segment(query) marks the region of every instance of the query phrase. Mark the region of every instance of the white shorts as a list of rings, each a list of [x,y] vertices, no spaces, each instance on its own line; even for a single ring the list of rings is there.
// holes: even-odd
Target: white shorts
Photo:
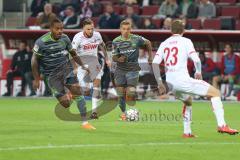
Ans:
[[[206,96],[210,86],[210,84],[202,80],[192,79],[194,78],[188,77],[186,78],[182,78],[184,79],[177,78],[173,81],[167,81],[168,84],[171,89],[171,90],[175,95],[178,99],[183,100],[185,100],[189,98],[189,95],[193,95]]]
[[[101,79],[102,75],[103,75],[103,71],[102,70],[100,71],[96,71],[96,69],[91,69],[93,68],[89,67],[90,73],[89,75],[87,74],[85,70],[84,70],[80,67],[78,67],[78,72],[77,76],[79,81],[80,86],[84,86],[86,83],[90,83],[94,81],[96,79],[102,80]]]

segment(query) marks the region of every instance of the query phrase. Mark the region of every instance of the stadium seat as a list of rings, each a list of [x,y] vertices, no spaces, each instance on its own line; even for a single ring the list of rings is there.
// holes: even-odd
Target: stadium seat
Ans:
[[[139,14],[140,13],[140,9],[139,5],[134,5],[132,6],[134,10],[135,15],[136,14]],[[123,6],[122,10],[122,14],[125,15],[126,13],[126,6]]]
[[[152,23],[155,24],[158,29],[161,28],[162,22],[164,20],[160,19],[152,19]]]
[[[225,6],[227,7],[222,7],[221,12],[221,16],[231,16],[238,19],[240,16],[240,8],[235,6]]]
[[[226,30],[234,30],[235,28],[235,19],[231,16],[222,16],[218,18],[222,19],[221,20],[221,29]]]
[[[36,25],[36,17],[28,17],[28,18],[25,25],[28,26],[32,26]]]
[[[144,6],[142,9],[142,15],[145,16],[150,16],[154,15],[158,13],[159,6],[155,5],[151,5],[153,6]]]
[[[115,13],[117,14],[121,14],[122,12],[122,7],[119,5],[114,5],[113,8]]]
[[[219,3],[224,3],[235,4],[236,2],[236,0],[219,0]]]
[[[99,17],[92,17],[91,19],[93,22],[95,27],[99,26],[98,25],[98,23]]]
[[[187,22],[189,24],[192,26],[192,29],[201,29],[201,20],[199,19],[188,19]]]
[[[203,29],[209,29],[220,30],[221,28],[221,20],[217,18],[215,19],[208,19],[204,20],[203,25]]]
[[[236,30],[240,30],[240,20],[237,20],[235,24],[235,28]]]

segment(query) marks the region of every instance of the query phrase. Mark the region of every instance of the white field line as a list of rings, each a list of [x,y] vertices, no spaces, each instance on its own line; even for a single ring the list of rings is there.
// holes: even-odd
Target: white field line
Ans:
[[[37,146],[28,146],[16,147],[12,147],[0,148],[0,151],[18,151],[31,150],[50,149],[59,149],[78,148],[85,148],[104,147],[135,147],[140,146],[138,147],[145,146],[163,146],[182,145],[240,145],[240,142],[160,142],[158,143],[145,143],[127,144],[73,144],[59,145],[55,145]]]

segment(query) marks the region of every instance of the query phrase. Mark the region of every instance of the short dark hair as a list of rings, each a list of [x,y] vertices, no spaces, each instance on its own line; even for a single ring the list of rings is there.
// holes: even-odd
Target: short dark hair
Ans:
[[[85,25],[89,25],[93,24],[93,22],[90,18],[86,18],[82,23],[83,28]]]
[[[233,45],[230,43],[226,43],[225,46],[226,48],[227,44],[231,49],[233,49]]]
[[[53,19],[50,23],[50,27],[53,27],[55,23],[62,23],[62,21],[60,19],[57,18]]]
[[[185,26],[182,20],[174,20],[171,25],[171,32],[174,34],[182,34],[184,31],[184,27],[185,29],[184,25]]]

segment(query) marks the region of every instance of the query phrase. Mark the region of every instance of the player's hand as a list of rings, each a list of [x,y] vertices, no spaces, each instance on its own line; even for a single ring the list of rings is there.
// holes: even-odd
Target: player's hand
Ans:
[[[38,90],[40,86],[40,80],[33,80],[33,88],[36,92],[37,88]]]
[[[166,89],[165,85],[161,82],[159,85],[159,87],[158,87],[160,95],[166,94]]]
[[[202,80],[202,74],[200,73],[195,73],[195,79]]]
[[[111,61],[107,59],[106,62],[107,66],[110,67],[111,67]]]
[[[126,56],[122,55],[118,58],[118,62],[122,63],[126,61]]]
[[[151,65],[153,60],[150,56],[148,59],[149,66],[150,65]]]
[[[88,68],[84,66],[82,66],[82,69],[86,71],[87,74],[90,74],[90,72],[89,68]]]

